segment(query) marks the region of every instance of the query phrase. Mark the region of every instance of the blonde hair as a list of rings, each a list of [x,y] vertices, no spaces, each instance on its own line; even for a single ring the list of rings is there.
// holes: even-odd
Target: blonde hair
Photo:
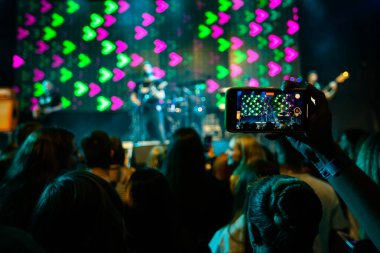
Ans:
[[[236,143],[233,144],[237,147],[241,154],[241,159],[238,166],[235,171],[238,173],[244,170],[245,167],[251,165],[258,160],[267,160],[265,151],[264,150],[261,145],[253,135],[249,134],[239,134],[234,136],[233,136],[231,140],[232,140]]]

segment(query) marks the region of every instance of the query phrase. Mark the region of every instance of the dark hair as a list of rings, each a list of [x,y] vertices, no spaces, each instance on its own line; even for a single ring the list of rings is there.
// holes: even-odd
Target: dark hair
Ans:
[[[18,146],[21,146],[26,139],[29,135],[31,133],[37,130],[42,128],[42,124],[38,122],[35,122],[31,121],[33,122],[28,122],[20,124],[15,131],[15,140]]]
[[[66,129],[53,127],[51,128],[43,128],[30,134],[19,150],[8,172],[5,180],[9,181],[14,180],[32,180],[36,182],[46,183],[64,170],[70,169],[73,164],[71,158],[75,151],[74,138],[74,134]]]
[[[130,198],[131,207],[139,209],[144,212],[146,211],[150,212],[152,208],[159,207],[166,204],[169,199],[171,195],[168,182],[164,175],[158,171],[153,169],[147,169],[143,170],[138,170],[131,175],[128,185]]]
[[[70,131],[60,128],[43,128],[30,134],[18,151],[12,164],[0,186],[0,219],[3,223],[23,228],[27,225],[32,210],[43,188],[54,178],[72,168],[74,164],[75,145],[74,144],[74,136]]]
[[[239,174],[239,178],[236,185],[234,192],[234,202],[233,207],[234,219],[237,219],[242,213],[246,212],[246,208],[247,190],[249,184],[254,182],[261,178],[268,176],[275,175],[279,174],[279,169],[277,165],[271,162],[263,160],[258,160],[251,164],[246,166],[244,170]]]
[[[378,133],[373,134],[366,138],[362,145],[357,158],[357,163],[358,167],[362,170],[376,183],[380,186],[380,132],[376,132]]]
[[[122,145],[122,142],[120,138],[116,137],[111,137],[110,139],[111,147],[113,151],[113,155],[111,159],[111,164],[116,164],[122,166],[124,165],[125,159],[125,151]]]
[[[247,217],[250,239],[252,247],[256,247],[265,246],[271,252],[275,253],[279,252],[284,253],[290,252],[301,253],[312,252],[313,242],[319,230],[319,225],[322,215],[322,204],[318,197],[310,186],[296,178],[282,175],[276,175],[259,180],[250,187],[250,190]]]
[[[187,187],[194,186],[194,182],[199,182],[205,169],[205,160],[202,142],[199,136],[195,130],[191,128],[181,128],[176,130],[168,147],[166,159],[164,163],[164,173],[167,177],[170,185],[175,194],[183,190],[192,191]]]
[[[71,251],[84,252],[124,252],[126,248],[125,240],[126,232],[123,217],[123,209],[121,201],[117,194],[108,183],[99,177],[87,171],[74,171],[61,176],[49,184],[41,195],[32,217],[31,228],[31,232],[35,237],[48,252],[67,252]]]
[[[178,248],[180,243],[179,236],[176,225],[174,206],[172,196],[167,179],[157,170],[149,169],[135,171],[130,178],[127,188],[128,196],[128,204],[126,208],[126,220],[127,228],[132,237],[130,243],[132,250],[139,252],[182,252],[179,250],[173,250]]]
[[[85,158],[87,166],[91,168],[100,167],[104,169],[108,169],[111,163],[111,143],[108,134],[102,131],[93,131],[90,136],[83,139],[81,143]]]

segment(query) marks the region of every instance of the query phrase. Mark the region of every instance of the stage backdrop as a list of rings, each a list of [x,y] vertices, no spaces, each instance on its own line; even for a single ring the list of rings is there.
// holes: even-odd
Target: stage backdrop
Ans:
[[[121,0],[117,1],[61,0],[29,0],[18,1],[17,38],[17,51],[13,58],[13,66],[16,70],[16,85],[14,89],[19,95],[22,108],[31,108],[37,103],[37,99],[42,93],[42,80],[51,80],[61,92],[63,107],[68,110],[95,111],[124,110],[129,108],[129,95],[131,91],[142,78],[142,62],[149,61],[153,64],[155,74],[169,82],[171,88],[183,89],[200,97],[206,106],[214,106],[224,102],[218,91],[222,87],[243,85],[243,79],[249,80],[245,85],[265,87],[271,86],[278,87],[283,79],[299,75],[299,60],[297,36],[299,30],[298,9],[295,0]]]

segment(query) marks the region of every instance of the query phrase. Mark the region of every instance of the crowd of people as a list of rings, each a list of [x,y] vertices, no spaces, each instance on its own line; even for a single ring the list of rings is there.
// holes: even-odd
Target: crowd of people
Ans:
[[[235,134],[230,140],[228,150],[215,157],[211,151],[206,154],[201,138],[193,128],[179,128],[171,137],[169,145],[165,148],[161,145],[152,149],[144,168],[132,168],[127,166],[125,152],[118,137],[112,137],[103,131],[93,131],[81,140],[77,140],[71,131],[57,127],[47,127],[35,122],[21,124],[14,134],[15,142],[0,153],[0,252],[9,252],[231,252],[297,253],[376,252],[380,249],[380,207],[377,200],[380,195],[380,134],[354,129],[347,130],[339,140],[334,140],[331,133],[331,116],[324,93],[309,85],[307,91],[315,100],[314,113],[307,131],[302,135],[267,136],[274,144],[274,149],[264,144],[255,134]]]

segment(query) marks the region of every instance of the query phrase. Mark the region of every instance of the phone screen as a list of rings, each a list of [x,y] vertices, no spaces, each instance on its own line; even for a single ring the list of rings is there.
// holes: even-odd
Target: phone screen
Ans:
[[[305,131],[306,118],[308,117],[307,106],[304,93],[304,89],[295,89],[284,91],[272,88],[265,89],[261,88],[232,88],[227,91],[226,122],[227,130],[233,132],[284,132]]]

